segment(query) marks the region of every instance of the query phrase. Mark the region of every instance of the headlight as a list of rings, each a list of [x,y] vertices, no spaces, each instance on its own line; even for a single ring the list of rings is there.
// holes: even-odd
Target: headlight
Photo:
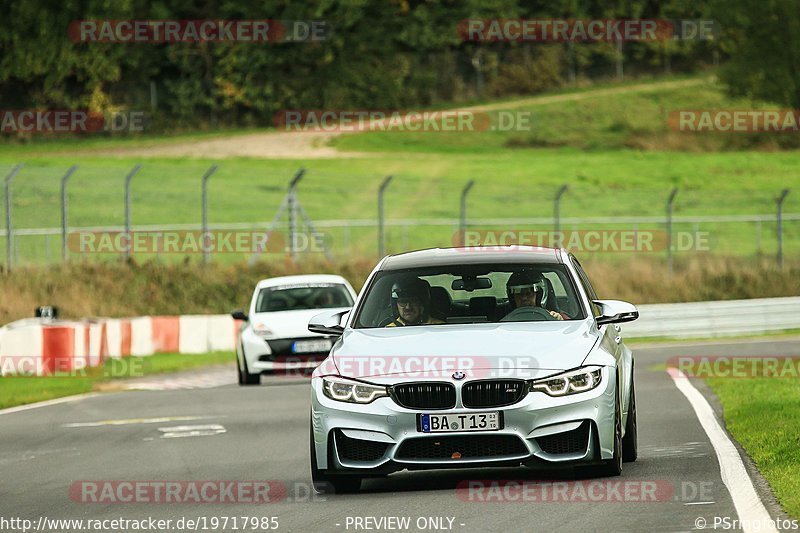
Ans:
[[[273,331],[266,327],[266,325],[262,323],[257,323],[253,325],[253,332],[258,336],[265,338],[270,338],[274,336]]]
[[[352,403],[367,404],[378,398],[388,396],[387,388],[382,386],[377,386],[349,380],[339,377],[328,376],[323,379],[323,391],[326,396],[334,400]]]
[[[529,382],[531,391],[540,391],[550,396],[557,397],[584,392],[594,389],[601,383],[602,371],[602,367],[585,367],[558,375]]]

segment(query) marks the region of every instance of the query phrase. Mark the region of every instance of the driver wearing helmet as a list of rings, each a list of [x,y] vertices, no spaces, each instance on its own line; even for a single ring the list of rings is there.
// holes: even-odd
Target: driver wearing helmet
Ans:
[[[544,279],[540,273],[523,270],[512,273],[508,280],[506,286],[509,301],[512,311],[517,308],[534,306],[543,307],[542,302],[546,287]],[[556,320],[563,320],[568,317],[564,314],[556,311],[546,309],[549,314],[553,316]]]
[[[443,324],[443,321],[430,316],[431,300],[429,287],[426,282],[415,277],[399,280],[392,285],[391,301],[393,312],[396,317],[387,327],[434,324]]]

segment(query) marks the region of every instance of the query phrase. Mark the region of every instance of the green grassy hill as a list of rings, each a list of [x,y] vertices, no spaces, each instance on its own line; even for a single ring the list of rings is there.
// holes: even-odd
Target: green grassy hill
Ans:
[[[654,81],[643,90],[631,90],[632,84],[585,89],[500,103],[502,108],[528,110],[535,116],[532,132],[479,132],[445,133],[374,132],[340,136],[333,141],[340,150],[374,152],[374,156],[306,160],[231,158],[220,161],[181,157],[137,158],[97,155],[93,150],[135,146],[144,147],[209,137],[204,134],[185,137],[90,140],[85,145],[73,140],[48,140],[22,145],[0,145],[0,173],[5,173],[14,162],[23,161],[28,165],[13,184],[14,228],[60,226],[59,178],[72,163],[81,165],[69,184],[70,226],[118,226],[124,222],[123,185],[125,173],[137,162],[144,166],[133,182],[133,225],[200,223],[200,176],[214,162],[221,168],[209,183],[209,223],[259,222],[271,220],[285,192],[287,182],[301,165],[310,170],[299,186],[299,198],[312,220],[353,219],[368,225],[323,229],[339,257],[361,254],[373,257],[376,249],[376,194],[382,178],[390,174],[396,177],[386,193],[387,219],[457,219],[460,190],[469,179],[477,181],[468,201],[470,219],[552,217],[552,198],[562,183],[571,186],[560,207],[562,217],[621,216],[663,216],[665,200],[672,186],[681,188],[675,206],[675,216],[774,215],[774,199],[783,187],[795,189],[784,205],[784,213],[800,213],[800,151],[768,151],[779,147],[774,137],[686,134],[667,129],[667,113],[676,109],[751,107],[752,103],[728,99],[714,82],[697,78],[688,86]],[[706,231],[711,235],[712,253],[741,256],[774,255],[776,248],[774,221],[761,223],[676,223],[676,231]],[[387,251],[452,244],[456,225],[389,225]],[[59,260],[60,236],[19,238],[20,262],[38,263]],[[800,255],[800,220],[784,224],[786,256]],[[624,223],[608,229],[659,229],[661,223]],[[244,254],[228,254],[214,259],[229,263],[244,260]],[[797,138],[785,133],[779,142],[790,145]],[[228,135],[233,143],[241,131]],[[534,229],[551,229],[548,222]]]

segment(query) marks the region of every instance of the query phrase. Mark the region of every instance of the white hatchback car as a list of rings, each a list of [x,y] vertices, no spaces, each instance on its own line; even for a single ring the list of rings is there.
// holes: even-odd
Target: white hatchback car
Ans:
[[[335,275],[298,275],[272,278],[260,281],[255,288],[247,315],[241,309],[231,313],[232,318],[244,321],[237,338],[237,366],[240,385],[254,385],[260,383],[260,375],[278,370],[314,369],[328,353],[336,336],[308,332],[307,326],[310,318],[319,313],[321,309],[329,309],[334,312],[350,308],[357,294],[345,278]]]

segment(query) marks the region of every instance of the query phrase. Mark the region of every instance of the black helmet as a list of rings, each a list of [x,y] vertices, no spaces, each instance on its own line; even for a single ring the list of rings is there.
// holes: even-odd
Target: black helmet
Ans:
[[[538,306],[542,300],[545,290],[545,282],[540,272],[525,270],[521,270],[513,273],[508,279],[506,285],[507,296],[512,306],[515,306],[514,293],[526,289],[533,289],[535,292],[535,301]]]
[[[403,298],[417,298],[420,302],[423,308],[423,315],[427,315],[430,308],[430,289],[428,283],[416,277],[400,278],[393,284],[391,294],[391,302],[394,313],[398,315],[397,300]]]

